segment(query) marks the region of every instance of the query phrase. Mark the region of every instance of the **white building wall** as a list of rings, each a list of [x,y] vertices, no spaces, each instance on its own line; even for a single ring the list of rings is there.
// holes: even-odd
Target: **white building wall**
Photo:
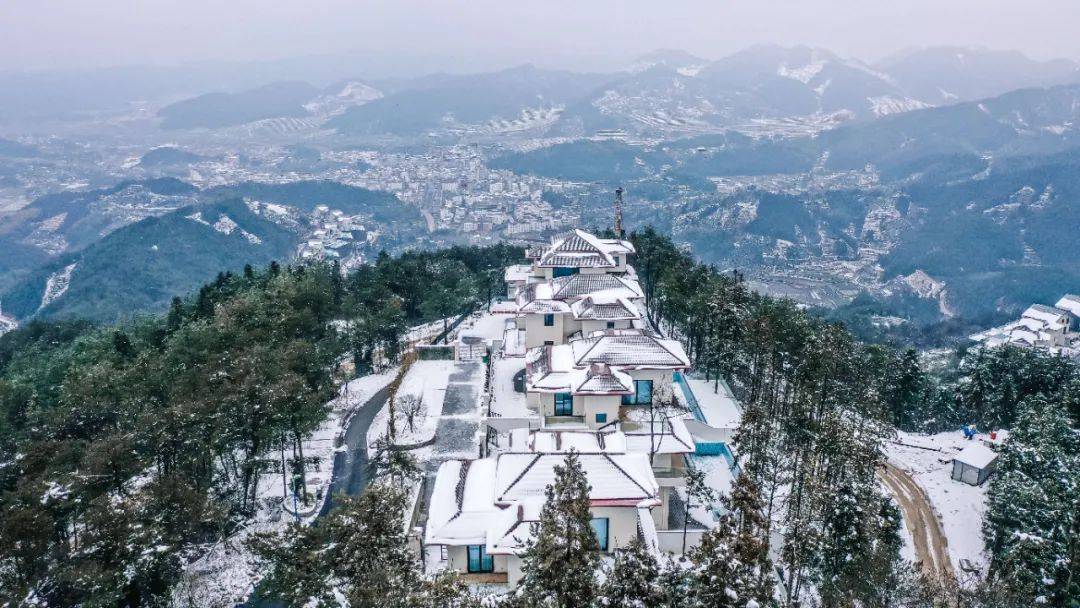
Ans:
[[[544,345],[547,340],[556,345],[563,344],[565,335],[564,330],[567,314],[554,314],[554,324],[550,326],[544,326],[544,314],[529,314],[523,315],[525,331],[526,349]]]

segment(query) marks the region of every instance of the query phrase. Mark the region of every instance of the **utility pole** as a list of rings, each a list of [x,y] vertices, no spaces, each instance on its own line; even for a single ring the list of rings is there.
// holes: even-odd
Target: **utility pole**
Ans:
[[[623,238],[622,217],[623,189],[620,185],[615,191],[616,196],[614,204],[615,205],[614,230],[617,238]]]

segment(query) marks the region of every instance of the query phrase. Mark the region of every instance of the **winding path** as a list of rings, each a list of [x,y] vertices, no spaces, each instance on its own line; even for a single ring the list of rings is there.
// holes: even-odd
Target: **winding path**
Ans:
[[[877,473],[896,500],[902,513],[904,522],[913,539],[916,558],[924,573],[943,582],[950,582],[956,578],[948,552],[948,540],[926,494],[907,472],[887,462]]]
[[[344,438],[344,445],[348,449],[335,453],[331,480],[327,495],[317,517],[322,517],[332,509],[335,497],[340,494],[357,495],[363,491],[369,481],[367,446],[367,435],[369,427],[387,399],[390,387],[388,384],[373,395],[362,405],[357,408],[356,412],[349,421]],[[241,605],[247,608],[280,608],[284,605],[274,600],[263,599],[259,593],[259,584],[255,589],[247,602]]]

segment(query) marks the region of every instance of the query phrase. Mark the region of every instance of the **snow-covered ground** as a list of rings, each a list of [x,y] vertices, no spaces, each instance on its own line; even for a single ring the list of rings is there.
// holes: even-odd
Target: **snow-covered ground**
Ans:
[[[714,392],[714,384],[694,375],[686,375],[685,379],[693,392],[707,424],[715,428],[732,429],[737,428],[741,417],[741,408],[736,399],[730,393],[724,383],[719,383],[718,390]]]
[[[908,472],[926,493],[941,522],[948,541],[949,557],[955,569],[960,572],[960,559],[968,560],[979,568],[988,564],[981,528],[986,509],[986,496],[989,482],[975,486],[951,479],[952,457],[973,442],[965,439],[960,430],[930,435],[899,432],[897,442],[886,443],[886,453],[890,462]],[[906,558],[911,548],[905,547]],[[905,537],[905,544],[911,541]]]
[[[513,358],[499,358],[494,361],[493,394],[491,406],[492,415],[503,417],[531,417],[537,414],[528,408],[525,393],[515,392],[513,384],[513,377],[525,368],[525,358],[515,357]]]
[[[206,552],[186,566],[185,573],[172,594],[173,605],[206,608],[231,607],[246,600],[258,579],[258,565],[245,544],[256,533],[282,531],[294,517],[283,509],[283,490],[281,474],[267,474],[259,482],[259,509],[251,522],[228,538],[206,548]],[[304,457],[317,457],[319,464],[307,473],[308,492],[325,499],[331,478],[337,435],[342,432],[352,412],[367,401],[393,379],[396,368],[383,373],[368,375],[351,381],[340,388],[338,397],[331,402],[332,410],[325,422],[303,442]],[[321,501],[313,501],[308,507],[300,506],[303,521],[311,522],[321,506]],[[267,457],[279,457],[277,451]],[[291,508],[291,498],[286,504]]]
[[[403,415],[398,411],[395,423],[396,443],[405,445],[418,443],[428,440],[434,435],[437,422],[442,412],[443,402],[451,373],[455,370],[457,363],[452,360],[421,360],[414,363],[404,377],[397,393],[396,401],[400,403],[404,398],[411,397],[420,399],[423,405],[423,413],[417,417],[415,429],[410,430]],[[374,454],[373,446],[376,440],[386,435],[389,417],[388,403],[377,414],[369,429],[367,439],[370,455]]]

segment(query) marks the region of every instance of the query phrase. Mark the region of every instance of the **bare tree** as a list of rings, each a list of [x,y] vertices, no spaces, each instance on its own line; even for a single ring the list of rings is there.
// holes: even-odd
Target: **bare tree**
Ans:
[[[415,432],[416,424],[418,420],[423,418],[426,411],[422,398],[412,395],[405,395],[397,400],[397,410],[403,417],[410,432]]]

